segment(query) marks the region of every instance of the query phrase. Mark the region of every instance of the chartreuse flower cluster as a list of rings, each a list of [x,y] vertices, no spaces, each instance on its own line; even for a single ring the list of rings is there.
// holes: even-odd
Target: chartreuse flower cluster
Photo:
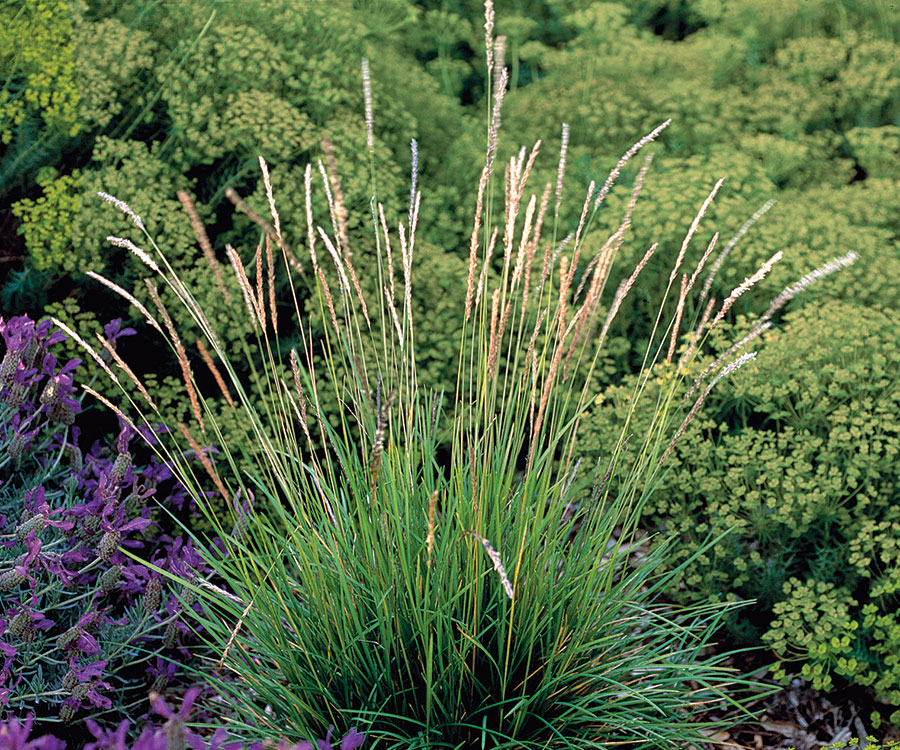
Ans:
[[[897,750],[900,746],[900,742],[892,740],[881,742],[874,737],[865,737],[867,750]],[[822,748],[822,750],[841,750],[845,748],[855,748],[860,746],[861,742],[860,738],[854,738],[847,742],[838,742],[828,746],[827,748]]]
[[[50,129],[66,136],[74,136],[80,128],[78,87],[76,81],[69,8],[65,2],[27,2],[5,4],[0,11],[0,63],[4,72],[3,86],[0,90],[0,143],[10,144],[28,117],[39,114]]]
[[[789,312],[780,327],[762,332],[764,343],[756,360],[735,377],[732,386],[710,396],[705,415],[686,430],[646,507],[645,524],[663,537],[677,540],[667,564],[692,556],[708,537],[719,538],[713,547],[687,567],[675,595],[681,601],[756,599],[754,610],[743,610],[729,622],[734,634],[752,644],[766,644],[777,660],[774,674],[785,681],[798,675],[823,691],[848,683],[866,686],[886,707],[870,718],[876,727],[882,716],[895,723],[900,719],[900,517],[895,492],[900,483],[900,389],[895,374],[900,366],[897,319],[893,311],[868,308],[845,300]],[[607,424],[631,411],[631,381],[623,387],[609,389],[590,414],[586,445],[601,457],[614,447],[618,436]],[[646,430],[653,416],[648,405],[634,411],[632,428],[638,436]],[[661,387],[652,380],[647,384],[652,400]],[[755,330],[747,320],[738,331]]]

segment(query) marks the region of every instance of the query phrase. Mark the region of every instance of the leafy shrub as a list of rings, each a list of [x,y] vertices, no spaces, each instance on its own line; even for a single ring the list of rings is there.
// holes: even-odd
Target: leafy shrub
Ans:
[[[114,124],[118,132],[124,132],[133,125],[139,111],[149,103],[151,93],[146,85],[150,78],[150,69],[157,55],[157,44],[151,40],[147,30],[128,25],[115,18],[103,18],[94,22],[86,17],[85,9],[76,5],[77,10],[72,14],[73,26],[73,43],[76,55],[81,127],[86,130],[101,131]]]
[[[734,378],[734,384],[707,398],[706,413],[687,428],[647,500],[645,523],[666,539],[677,539],[669,565],[693,555],[709,534],[719,541],[690,565],[674,595],[681,601],[755,599],[758,605],[732,619],[731,629],[750,643],[766,642],[778,658],[777,675],[802,675],[818,688],[831,688],[833,677],[872,687],[880,701],[900,706],[898,594],[900,517],[896,505],[900,443],[900,391],[894,374],[900,364],[897,324],[893,312],[835,300],[818,307],[809,306],[786,315],[784,329],[770,334],[757,359]],[[637,379],[632,378],[609,390],[591,412],[588,442],[592,456],[608,456],[620,438],[613,425],[632,409]],[[669,374],[647,382],[628,428],[639,436],[645,434]]]
[[[80,187],[81,175],[77,170],[70,175],[56,176],[55,170],[50,168],[38,174],[37,183],[43,190],[43,195],[35,200],[25,198],[12,206],[13,214],[21,220],[20,233],[24,235],[31,265],[37,271],[58,270],[72,271],[77,267],[77,258],[72,252],[72,242],[70,234],[62,228],[72,226],[79,211],[81,203]]]
[[[4,4],[0,11],[0,65],[2,85],[0,89],[0,141],[6,148],[0,167],[0,190],[20,179],[23,174],[46,163],[60,141],[66,141],[76,134],[81,127],[75,57],[72,43],[69,7],[65,2],[17,2]]]
[[[8,80],[0,97],[0,128],[0,139],[5,145],[11,142],[14,128],[22,124],[29,111],[39,111],[49,126],[68,135],[74,135],[79,126],[77,114],[79,98],[74,79],[74,61],[68,12],[66,3],[22,3],[5,5],[2,12],[4,21],[0,47],[3,51],[3,68],[7,76],[23,78],[24,85],[14,86]],[[13,95],[19,88],[19,98]]]
[[[846,133],[848,142],[853,150],[856,161],[869,177],[876,178],[890,178],[900,170],[900,130],[897,126],[885,126],[873,128],[854,128]]]
[[[890,136],[896,123],[898,28],[885,3],[775,2],[767,0],[729,4],[682,1],[595,3],[589,9],[575,8],[567,18],[579,28],[579,35],[563,48],[548,51],[541,59],[546,76],[511,94],[503,117],[508,147],[557,132],[556,122],[564,118],[571,127],[569,154],[571,180],[603,179],[597,163],[627,147],[630,132],[649,129],[651,113],[660,112],[673,117],[647,179],[648,200],[637,206],[631,239],[623,246],[619,270],[631,268],[651,243],[658,240],[661,252],[677,253],[683,227],[717,178],[726,180],[709,216],[723,230],[720,245],[769,199],[777,201],[711,291],[719,297],[776,251],[784,251],[784,258],[761,288],[762,294],[742,298],[734,309],[749,316],[761,314],[760,302],[808,269],[834,257],[836,246],[858,252],[862,260],[831,286],[821,288],[800,304],[817,304],[822,296],[865,295],[865,304],[894,305],[900,291],[893,282],[899,272],[893,186],[879,184],[896,157]],[[652,302],[669,277],[664,263],[656,262],[641,276],[632,306],[614,332],[634,342],[635,352],[642,352],[656,313]],[[611,195],[609,218],[599,215],[601,229],[608,229],[629,199],[627,190]],[[682,42],[670,43],[644,29],[645,24],[671,38],[675,29],[694,29]],[[695,263],[713,233],[701,230],[687,258]],[[555,164],[548,159],[535,165],[538,180],[552,179]],[[577,220],[579,205],[572,201],[561,220]],[[868,89],[880,92],[870,101],[861,101]]]

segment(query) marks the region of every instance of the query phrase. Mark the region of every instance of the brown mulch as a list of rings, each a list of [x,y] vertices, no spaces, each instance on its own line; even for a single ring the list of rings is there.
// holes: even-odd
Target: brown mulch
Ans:
[[[751,678],[779,689],[748,702],[747,707],[755,716],[754,720],[739,718],[729,729],[710,736],[710,742],[705,744],[705,750],[723,750],[727,748],[754,750],[819,750],[839,742],[859,741],[858,748],[865,748],[868,744],[866,737],[872,737],[883,743],[890,740],[900,740],[900,728],[883,725],[877,730],[872,727],[870,717],[879,706],[865,689],[852,686],[829,692],[815,691],[802,679],[794,679],[788,687],[780,686],[765,677],[766,667],[762,667],[752,672],[748,664],[736,665],[743,674],[751,673]],[[709,715],[710,720],[727,718],[720,713]]]

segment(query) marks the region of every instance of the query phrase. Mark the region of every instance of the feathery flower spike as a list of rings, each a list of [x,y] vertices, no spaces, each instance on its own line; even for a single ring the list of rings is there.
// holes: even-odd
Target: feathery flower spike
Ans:
[[[129,216],[138,228],[145,232],[147,231],[141,219],[125,202],[118,199],[113,196],[98,190],[97,195],[104,200],[112,204],[118,208],[124,213]]]

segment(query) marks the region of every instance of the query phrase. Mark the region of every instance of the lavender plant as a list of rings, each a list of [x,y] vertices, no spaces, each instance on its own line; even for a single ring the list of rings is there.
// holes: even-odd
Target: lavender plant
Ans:
[[[166,720],[161,726],[146,726],[134,742],[129,742],[129,719],[123,719],[115,729],[106,730],[91,718],[86,722],[93,739],[83,746],[84,750],[171,750],[176,747],[190,747],[194,750],[243,750],[241,741],[230,740],[224,728],[220,727],[210,736],[197,733],[190,728],[185,723],[201,690],[196,687],[187,691],[182,700],[181,708],[175,712],[158,694],[150,693],[151,713]],[[34,725],[34,715],[30,713],[22,723],[15,716],[0,723],[0,746],[7,750],[66,750],[67,742],[49,734],[30,738]],[[261,750],[265,747],[272,747],[276,750],[314,750],[313,745],[306,741],[292,745],[283,739],[276,743],[255,742],[247,750]],[[363,744],[366,737],[353,728],[340,742],[339,750],[358,750]],[[316,742],[317,750],[333,750],[331,739],[332,727],[325,738]]]
[[[83,451],[77,424],[83,410],[75,386],[80,361],[74,358],[61,365],[52,350],[66,337],[47,320],[37,323],[24,316],[0,321],[0,330],[5,346],[0,368],[0,649],[4,657],[0,671],[0,705],[15,716],[31,710],[41,727],[90,715],[101,724],[139,713],[151,688],[160,693],[190,654],[183,646],[183,605],[159,573],[126,557],[124,549],[139,551],[161,571],[178,574],[205,569],[191,542],[170,536],[153,510],[156,503],[189,511],[192,503],[169,469],[153,456],[143,465],[136,465],[131,452],[136,430],[123,422],[112,451],[98,442]],[[136,333],[116,320],[105,326],[103,340],[107,355],[104,366],[115,357],[115,340]],[[152,444],[157,437],[145,426],[140,437]]]

